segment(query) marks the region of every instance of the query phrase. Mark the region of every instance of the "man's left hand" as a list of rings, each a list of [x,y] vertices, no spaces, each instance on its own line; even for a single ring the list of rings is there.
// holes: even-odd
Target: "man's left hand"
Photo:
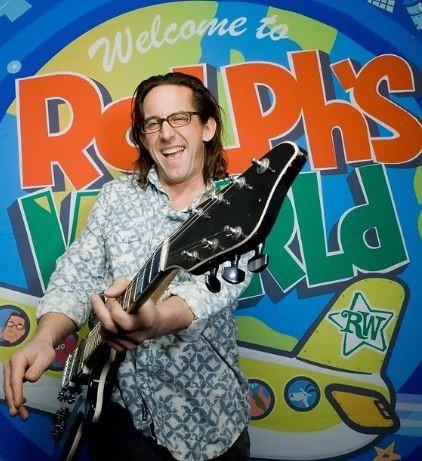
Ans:
[[[117,299],[125,290],[129,283],[128,279],[120,278],[115,281],[112,285],[104,291],[104,295],[108,298],[105,304],[100,295],[95,294],[91,295],[91,305],[98,319],[101,323],[106,333],[106,342],[119,352],[135,349],[138,345],[143,343],[147,339],[155,336],[156,327],[159,315],[155,304],[150,298],[140,307],[136,313],[130,314],[125,311]]]

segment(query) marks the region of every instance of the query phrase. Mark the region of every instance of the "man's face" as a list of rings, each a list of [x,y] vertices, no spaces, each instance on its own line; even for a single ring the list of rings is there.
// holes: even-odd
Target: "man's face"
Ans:
[[[10,343],[15,343],[24,335],[26,331],[25,321],[22,317],[12,315],[7,322],[4,328],[3,335],[3,340]]]
[[[193,187],[203,185],[202,172],[204,161],[204,141],[211,140],[215,132],[215,121],[211,117],[204,125],[198,115],[193,115],[190,124],[181,127],[173,128],[164,120],[160,131],[142,135],[143,144],[147,148],[156,164],[159,177],[163,184],[171,185],[184,183]],[[184,111],[195,111],[196,109],[193,105],[193,91],[188,87],[176,85],[161,85],[152,89],[145,97],[143,103],[143,110],[145,119],[153,117],[164,118],[173,113]]]

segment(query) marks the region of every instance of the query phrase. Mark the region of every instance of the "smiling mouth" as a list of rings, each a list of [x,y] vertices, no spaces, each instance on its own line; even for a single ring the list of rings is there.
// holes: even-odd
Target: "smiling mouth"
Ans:
[[[175,157],[186,149],[185,148],[184,146],[177,146],[175,147],[162,149],[161,152],[164,157],[169,158]]]

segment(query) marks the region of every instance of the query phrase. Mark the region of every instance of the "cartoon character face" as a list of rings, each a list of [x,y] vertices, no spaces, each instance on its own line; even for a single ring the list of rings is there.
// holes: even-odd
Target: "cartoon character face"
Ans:
[[[11,344],[15,344],[24,336],[27,331],[28,326],[27,326],[25,318],[18,315],[11,314],[5,323],[2,333],[2,338],[3,342]]]

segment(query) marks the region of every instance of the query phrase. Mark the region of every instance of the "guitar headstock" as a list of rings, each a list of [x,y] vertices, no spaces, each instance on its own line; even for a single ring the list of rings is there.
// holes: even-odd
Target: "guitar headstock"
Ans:
[[[192,215],[177,232],[168,239],[168,243],[166,269],[180,268],[194,274],[200,274],[217,267],[221,263],[228,260],[236,260],[239,256],[255,248],[264,241],[274,224],[283,201],[291,185],[306,161],[307,154],[292,142],[285,142],[275,147],[259,160],[254,160],[252,166],[228,185],[224,190],[214,193],[194,211]]]

